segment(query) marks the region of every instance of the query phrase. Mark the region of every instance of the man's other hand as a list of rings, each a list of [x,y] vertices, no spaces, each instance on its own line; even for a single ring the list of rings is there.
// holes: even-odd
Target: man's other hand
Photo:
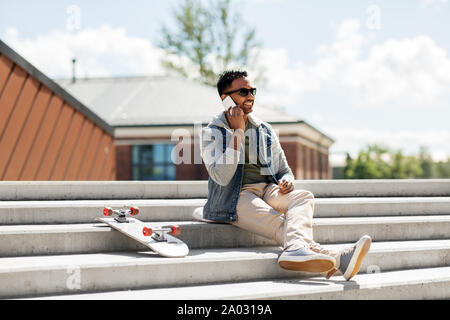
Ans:
[[[294,187],[293,182],[283,179],[278,182],[279,189],[280,188],[279,192],[282,194],[286,194],[294,190]]]

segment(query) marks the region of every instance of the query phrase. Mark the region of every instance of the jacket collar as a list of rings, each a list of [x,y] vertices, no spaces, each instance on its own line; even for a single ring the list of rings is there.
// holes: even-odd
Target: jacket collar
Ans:
[[[219,127],[223,127],[227,129],[231,129],[230,128],[226,119],[225,115],[225,111],[222,112],[214,117],[211,123],[211,124]],[[261,126],[262,122],[262,120],[261,120],[252,114],[248,114],[248,119],[254,126],[259,127]]]

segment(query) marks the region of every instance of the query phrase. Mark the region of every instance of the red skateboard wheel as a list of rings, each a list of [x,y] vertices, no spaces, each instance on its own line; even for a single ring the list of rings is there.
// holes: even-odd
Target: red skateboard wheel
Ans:
[[[105,216],[109,216],[111,215],[113,211],[112,208],[109,207],[105,207],[103,210],[103,215]]]
[[[140,214],[139,213],[139,208],[137,207],[132,206],[131,208],[130,206],[131,214],[132,216]]]
[[[175,236],[180,234],[181,232],[181,230],[179,226],[171,226],[171,234]]]
[[[152,229],[147,227],[144,227],[143,230],[143,235],[146,236],[151,236],[152,234]]]

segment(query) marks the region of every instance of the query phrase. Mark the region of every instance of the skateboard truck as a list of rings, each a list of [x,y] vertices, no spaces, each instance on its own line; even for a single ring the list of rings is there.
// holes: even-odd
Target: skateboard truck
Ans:
[[[133,206],[128,209],[116,210],[115,210],[110,207],[105,207],[103,210],[103,215],[105,216],[109,216],[114,215],[114,220],[120,223],[128,223],[127,216],[134,216],[139,214],[139,208],[134,206]]]
[[[168,233],[174,236],[180,235],[181,233],[181,228],[178,226],[171,225],[169,228],[165,227],[159,228],[154,228],[144,227],[142,231],[144,236],[150,236],[155,240],[160,242],[167,241],[167,238],[164,236]]]

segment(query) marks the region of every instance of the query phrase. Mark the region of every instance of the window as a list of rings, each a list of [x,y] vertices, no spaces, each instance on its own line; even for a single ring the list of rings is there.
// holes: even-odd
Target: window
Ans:
[[[174,145],[170,144],[155,144],[151,145],[136,145],[132,146],[132,180],[175,180],[176,176],[176,167],[171,158],[171,153]]]

